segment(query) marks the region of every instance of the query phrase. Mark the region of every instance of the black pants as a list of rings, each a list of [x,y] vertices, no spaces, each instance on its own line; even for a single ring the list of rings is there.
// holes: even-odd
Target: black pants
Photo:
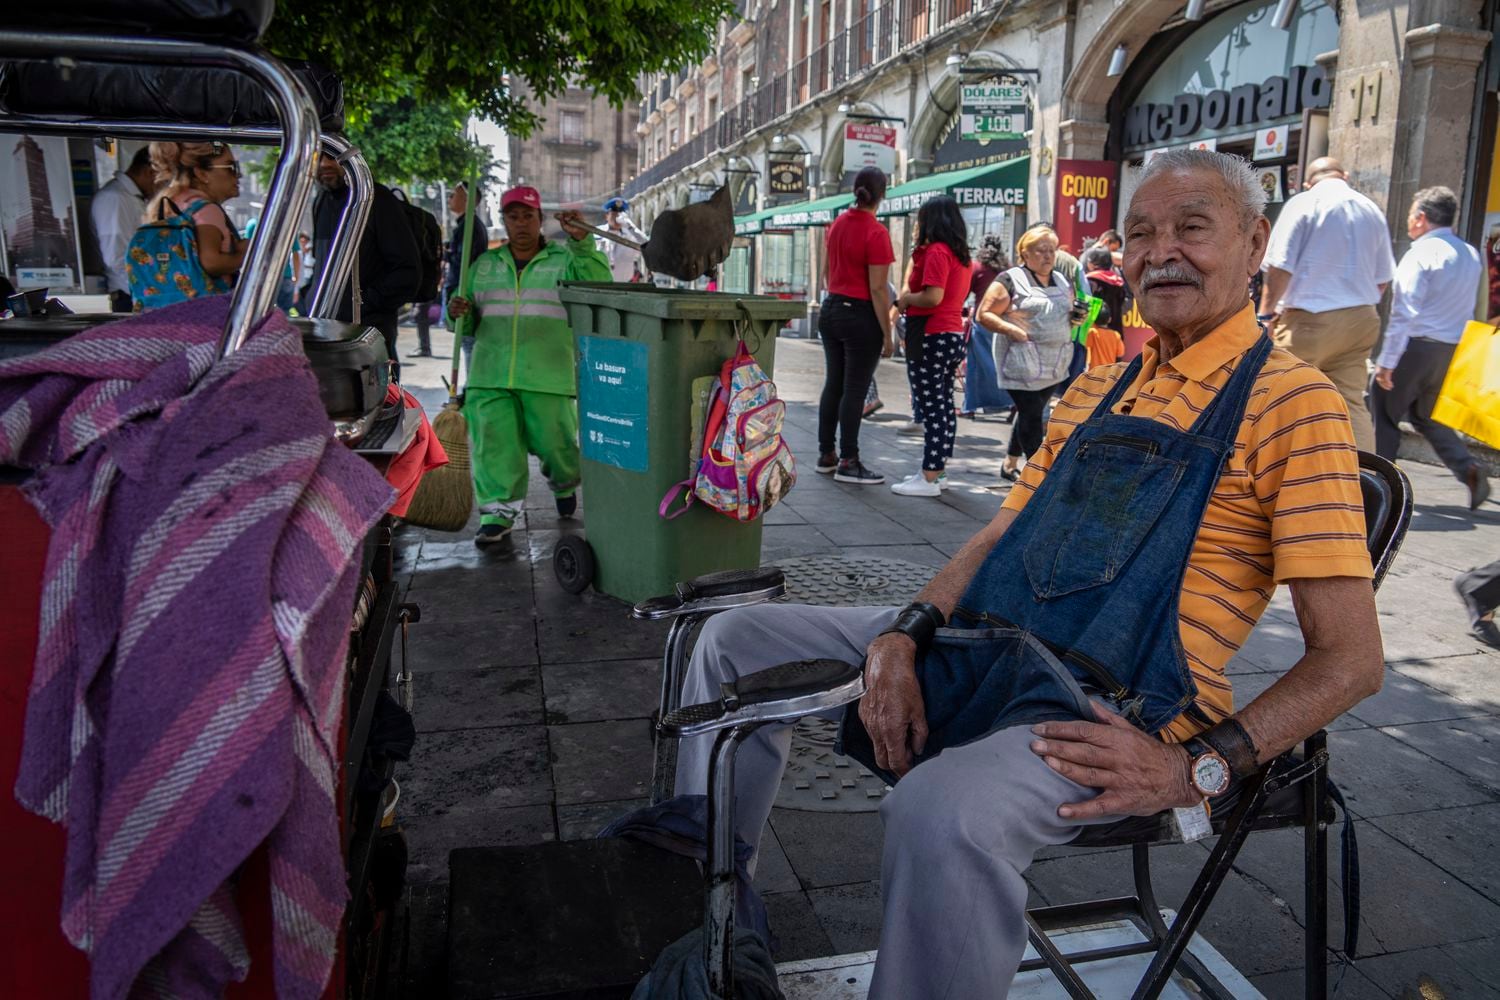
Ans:
[[[431,354],[429,309],[433,302],[423,302],[414,305],[416,327],[419,344],[419,354]]]
[[[1491,611],[1500,608],[1500,559],[1489,564],[1469,571],[1459,576],[1455,583],[1460,592],[1486,611]]]
[[[1413,338],[1408,343],[1392,375],[1394,389],[1388,391],[1371,382],[1368,405],[1373,418],[1377,454],[1393,462],[1396,458],[1401,438],[1398,422],[1404,417],[1410,420],[1413,426],[1431,445],[1441,460],[1460,481],[1464,481],[1475,461],[1456,431],[1430,419],[1456,346],[1422,338]]]
[[[826,359],[825,381],[819,404],[818,442],[820,455],[833,454],[837,429],[840,459],[854,459],[859,457],[859,432],[867,389],[877,367],[883,343],[883,333],[870,301],[831,295],[824,300],[819,317],[819,331]]]
[[[1044,417],[1048,401],[1058,387],[1053,386],[1038,390],[1007,389],[1016,407],[1016,415],[1008,448],[1008,455],[1014,457],[1029,457],[1039,449],[1044,439],[1045,425]]]
[[[919,361],[908,363],[915,396],[921,399],[924,413],[923,430],[924,436],[923,471],[942,472],[953,453],[957,426],[954,408],[953,393],[956,372],[964,358],[965,346],[963,335],[954,331],[925,336]],[[908,324],[916,318],[908,317]]]
[[[384,314],[367,315],[362,318],[364,326],[373,327],[381,332],[388,350],[388,355],[391,362],[391,381],[400,381],[400,364],[397,350],[398,320],[397,316]]]

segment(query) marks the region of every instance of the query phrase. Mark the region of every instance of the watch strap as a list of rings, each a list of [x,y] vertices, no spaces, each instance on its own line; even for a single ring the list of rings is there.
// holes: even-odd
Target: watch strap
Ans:
[[[1247,779],[1259,770],[1259,753],[1247,731],[1234,718],[1230,717],[1200,734],[1194,739],[1200,739],[1220,755],[1228,764],[1232,776],[1237,780]]]

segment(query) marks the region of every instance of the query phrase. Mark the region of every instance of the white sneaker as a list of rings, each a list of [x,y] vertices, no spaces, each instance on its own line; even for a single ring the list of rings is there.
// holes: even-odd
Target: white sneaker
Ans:
[[[920,497],[940,497],[942,490],[937,482],[929,481],[919,472],[891,486],[892,491],[898,495]]]
[[[945,471],[940,474],[937,483],[941,491],[947,491],[950,485],[947,473]]]

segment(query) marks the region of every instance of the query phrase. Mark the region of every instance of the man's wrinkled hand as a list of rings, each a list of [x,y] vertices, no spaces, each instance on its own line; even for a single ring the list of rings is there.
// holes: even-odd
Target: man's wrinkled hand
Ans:
[[[915,670],[916,644],[906,636],[891,634],[879,636],[869,647],[865,670],[866,693],[859,703],[859,716],[871,738],[877,764],[901,777],[913,767],[913,756],[923,752],[928,734],[924,703]]]
[[[468,314],[471,307],[469,301],[465,298],[461,296],[453,296],[448,299],[447,311],[449,316],[454,319],[458,319]]]
[[[1170,808],[1196,805],[1203,799],[1189,781],[1187,752],[1180,746],[1166,743],[1134,727],[1122,717],[1093,704],[1097,722],[1045,722],[1034,725],[1031,749],[1057,772],[1081,785],[1102,790],[1096,797],[1058,807],[1059,817],[1080,820],[1116,815],[1149,816]]]

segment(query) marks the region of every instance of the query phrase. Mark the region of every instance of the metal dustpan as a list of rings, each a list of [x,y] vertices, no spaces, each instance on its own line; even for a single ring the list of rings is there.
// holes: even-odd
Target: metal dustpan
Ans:
[[[721,187],[707,200],[661,213],[655,220],[648,240],[644,245],[603,228],[585,226],[599,236],[642,252],[645,264],[651,271],[668,275],[683,281],[692,281],[711,272],[728,257],[734,236],[733,206],[729,186]]]

